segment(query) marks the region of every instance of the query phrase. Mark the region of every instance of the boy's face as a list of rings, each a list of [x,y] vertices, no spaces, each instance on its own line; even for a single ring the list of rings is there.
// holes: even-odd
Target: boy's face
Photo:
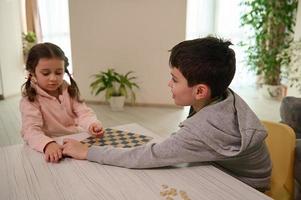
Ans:
[[[172,78],[171,79],[168,84],[169,87],[171,88],[172,96],[176,105],[185,106],[191,105],[194,104],[195,100],[194,93],[194,88],[188,86],[188,83],[186,79],[183,75],[177,68],[173,67],[170,68]]]

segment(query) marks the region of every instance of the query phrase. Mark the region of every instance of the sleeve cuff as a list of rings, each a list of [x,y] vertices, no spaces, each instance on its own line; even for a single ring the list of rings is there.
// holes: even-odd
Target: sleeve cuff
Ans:
[[[48,143],[53,142],[54,140],[50,138],[47,137],[43,138],[40,142],[39,140],[39,144],[35,147],[33,148],[42,153],[44,153],[44,149]]]
[[[53,142],[56,142],[54,141],[50,141],[46,144],[45,145],[43,149],[44,154],[45,152],[45,148],[46,150],[47,145]]]

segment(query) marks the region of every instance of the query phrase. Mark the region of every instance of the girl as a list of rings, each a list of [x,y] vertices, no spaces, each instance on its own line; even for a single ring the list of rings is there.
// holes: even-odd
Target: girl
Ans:
[[[82,131],[87,131],[96,136],[102,136],[104,132],[102,126],[91,109],[86,106],[80,99],[80,94],[76,83],[71,76],[67,68],[68,64],[68,60],[63,51],[58,46],[51,43],[43,43],[33,46],[29,52],[26,64],[26,69],[29,73],[27,81],[22,86],[22,98],[20,102],[20,108],[22,120],[22,128],[21,133],[24,140],[32,148],[40,152],[44,152],[46,161],[51,162],[58,162],[62,157],[62,146],[56,143],[52,138],[64,135],[73,134]],[[66,72],[70,79],[70,85],[62,79]]]

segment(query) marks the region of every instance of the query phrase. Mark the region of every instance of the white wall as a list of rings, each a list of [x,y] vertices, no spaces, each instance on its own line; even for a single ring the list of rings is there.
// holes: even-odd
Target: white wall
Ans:
[[[298,3],[298,7],[296,21],[295,31],[294,38],[296,40],[301,40],[301,0],[299,0]],[[301,95],[296,88],[288,88],[288,96],[290,96],[301,97]],[[301,69],[301,66],[300,67]]]
[[[19,0],[1,0],[0,3],[0,65],[2,73],[3,91],[4,98],[16,94],[20,94],[21,85],[24,81],[22,49],[21,32],[20,2]]]
[[[297,18],[296,16],[297,20],[296,18],[295,34],[295,40],[300,40],[301,38],[301,0],[299,0],[298,3]]]
[[[169,54],[168,50],[172,48],[176,43],[185,40],[186,0],[128,0],[124,1],[116,0],[91,0],[87,1],[77,0],[70,0],[69,2],[71,43],[74,73],[75,78],[80,88],[82,96],[87,100],[104,100],[99,97],[93,97],[90,93],[89,85],[91,81],[91,75],[101,70],[111,67],[120,72],[126,72],[130,70],[134,70],[139,79],[139,84],[141,88],[137,93],[137,103],[158,104],[173,104],[167,83],[170,77],[168,64]]]

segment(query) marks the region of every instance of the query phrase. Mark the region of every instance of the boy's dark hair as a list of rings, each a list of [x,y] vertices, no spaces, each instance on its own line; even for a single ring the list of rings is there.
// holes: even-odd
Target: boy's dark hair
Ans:
[[[230,84],[233,78],[235,73],[236,65],[235,52],[228,46],[233,44],[229,41],[224,41],[221,39],[209,36],[208,37],[197,39],[192,40],[184,41],[178,44],[171,49],[171,53],[169,61],[171,67],[177,68],[183,75],[187,80],[189,88],[197,84],[204,84],[208,85],[211,90],[211,98],[213,98],[222,95],[226,90]]]
[[[69,64],[68,59],[65,55],[62,49],[56,45],[51,43],[39,43],[32,47],[29,52],[28,55],[25,69],[29,72],[29,76],[27,80],[22,86],[22,96],[27,97],[28,97],[29,101],[31,102],[35,101],[36,93],[35,89],[31,86],[31,80],[32,76],[35,72],[36,67],[38,64],[40,59],[45,58],[51,59],[52,58],[57,58],[64,61],[64,69],[65,73],[69,76],[71,85],[68,86],[68,92],[71,97],[76,99],[77,101],[82,102],[82,100],[80,100],[80,93],[78,87],[76,83],[69,72],[67,68]]]

